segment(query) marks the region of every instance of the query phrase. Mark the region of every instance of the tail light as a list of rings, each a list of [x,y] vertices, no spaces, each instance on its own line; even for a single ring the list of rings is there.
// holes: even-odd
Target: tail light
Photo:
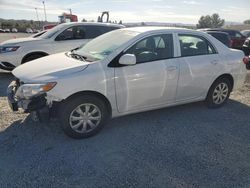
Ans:
[[[243,58],[243,63],[246,64],[250,63],[250,58],[246,56],[246,57]]]

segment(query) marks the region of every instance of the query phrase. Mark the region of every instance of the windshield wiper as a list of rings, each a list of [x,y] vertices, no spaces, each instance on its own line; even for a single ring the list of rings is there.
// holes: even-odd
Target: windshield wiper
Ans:
[[[87,61],[87,57],[85,57],[81,55],[74,53],[75,50],[71,50],[71,53],[68,53],[69,56],[75,59],[82,61]]]

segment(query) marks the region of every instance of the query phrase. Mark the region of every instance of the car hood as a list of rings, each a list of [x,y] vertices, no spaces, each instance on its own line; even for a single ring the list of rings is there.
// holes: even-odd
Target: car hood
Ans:
[[[37,59],[26,63],[16,68],[12,71],[12,74],[23,82],[26,83],[35,83],[42,82],[55,81],[61,77],[64,77],[83,70],[91,63],[89,62],[85,62],[78,60],[72,58],[66,55],[66,53],[58,53],[60,54],[56,54]]]
[[[44,39],[39,38],[35,38],[25,37],[27,38],[23,38],[11,39],[1,43],[0,45],[14,45],[19,43],[28,42],[40,41]]]

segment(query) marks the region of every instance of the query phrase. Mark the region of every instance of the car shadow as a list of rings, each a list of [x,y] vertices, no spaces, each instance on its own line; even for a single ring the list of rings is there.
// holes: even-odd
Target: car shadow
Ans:
[[[202,102],[157,110],[116,118],[110,121],[99,134],[91,138],[82,140],[74,140],[64,135],[58,122],[54,121],[44,124],[32,122],[30,116],[22,120],[15,121],[0,133],[0,172],[10,184],[9,176],[15,179],[23,173],[29,176],[27,181],[33,182],[43,178],[43,185],[69,185],[82,185],[86,183],[90,186],[117,184],[122,181],[133,182],[137,185],[146,185],[148,180],[140,177],[159,175],[158,179],[152,179],[153,184],[160,188],[166,185],[174,186],[181,182],[183,187],[194,184],[198,187],[231,187],[247,186],[250,169],[250,136],[250,125],[249,121],[250,113],[249,106],[234,100],[229,100],[228,104],[218,109],[207,109]],[[54,175],[58,182],[54,182],[49,178]],[[130,172],[133,177],[125,179]],[[94,182],[89,176],[97,178]],[[31,172],[27,172],[28,165]],[[83,179],[76,179],[79,175]]]
[[[9,72],[0,72],[0,97],[3,97],[7,95],[6,92],[7,88],[10,83],[14,78],[14,76]]]

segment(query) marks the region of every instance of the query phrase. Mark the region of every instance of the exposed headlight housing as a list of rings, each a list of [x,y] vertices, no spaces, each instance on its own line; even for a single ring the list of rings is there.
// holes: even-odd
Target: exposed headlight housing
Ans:
[[[24,99],[29,99],[36,96],[43,94],[49,91],[54,88],[57,83],[55,82],[48,82],[50,83],[38,84],[24,84],[19,87],[15,95],[17,98]]]
[[[18,50],[20,46],[0,46],[0,53],[4,53],[17,51]]]

